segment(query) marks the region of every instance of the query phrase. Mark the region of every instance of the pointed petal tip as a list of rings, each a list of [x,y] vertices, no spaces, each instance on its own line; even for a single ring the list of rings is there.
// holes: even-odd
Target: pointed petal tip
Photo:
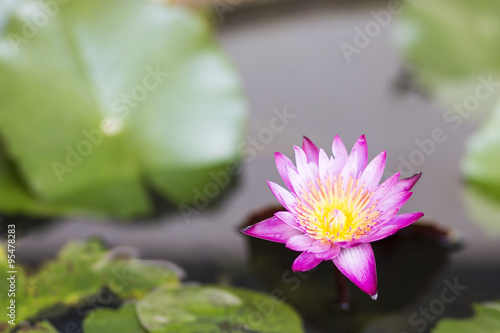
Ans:
[[[369,296],[375,301],[377,300],[378,296],[378,292],[372,295]]]
[[[304,136],[303,137],[302,149],[306,155],[307,159],[308,162],[312,162],[316,164],[318,164],[319,153],[319,149],[318,148],[308,137]]]
[[[242,233],[249,236],[266,240],[279,243],[286,243],[288,239],[294,236],[303,234],[303,232],[295,229],[289,226],[285,223],[276,217],[272,217],[252,225],[239,230]]]
[[[421,178],[422,174],[422,172],[417,172],[419,173],[416,173],[407,179],[415,179],[415,183],[416,182]]]
[[[368,243],[362,243],[354,247],[348,248],[343,248],[337,256],[332,259],[333,262],[340,271],[343,274],[361,290],[369,295],[375,295],[377,292],[377,282],[376,265],[373,251],[371,245]]]
[[[245,234],[248,234],[247,231],[249,229],[253,226],[251,225],[246,227],[245,227],[238,230],[238,232]]]
[[[294,150],[297,154],[297,152],[300,153],[304,153],[305,155],[305,152],[303,148],[296,145],[294,145]]]

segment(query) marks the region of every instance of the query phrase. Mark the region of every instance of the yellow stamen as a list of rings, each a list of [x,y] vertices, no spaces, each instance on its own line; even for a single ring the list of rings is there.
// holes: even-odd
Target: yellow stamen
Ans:
[[[374,224],[374,220],[380,216],[380,212],[376,210],[376,203],[372,201],[373,192],[365,190],[362,184],[358,184],[358,180],[351,177],[345,181],[339,176],[332,181],[329,177],[323,183],[318,178],[316,183],[308,182],[308,188],[297,191],[299,200],[296,209],[300,223],[304,231],[309,234],[312,238],[319,240],[325,240],[331,242],[347,242],[355,240],[370,231]]]

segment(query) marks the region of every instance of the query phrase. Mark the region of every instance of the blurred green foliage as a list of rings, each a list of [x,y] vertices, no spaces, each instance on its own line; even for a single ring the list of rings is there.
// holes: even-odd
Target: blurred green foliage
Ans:
[[[246,115],[246,107],[239,79],[216,41],[210,25],[204,16],[194,10],[145,0],[89,0],[53,1],[51,6],[36,0],[13,1],[0,16],[0,136],[3,152],[0,158],[0,212],[51,215],[62,214],[85,214],[126,217],[148,214],[151,207],[146,189],[151,188],[173,203],[191,203],[195,188],[201,188],[211,180],[210,173],[225,169],[226,164],[239,158],[237,151]]]
[[[135,303],[129,303],[116,310],[110,309],[97,309],[83,322],[83,333],[102,333],[109,332],[132,333],[144,333],[146,332],[141,325],[138,320],[136,312],[136,307]]]
[[[87,242],[70,242],[61,250],[56,259],[47,263],[37,272],[26,277],[22,266],[16,264],[16,321],[20,322],[27,319],[37,318],[43,312],[42,317],[61,312],[60,306],[74,306],[89,296],[97,294],[103,287],[107,287],[111,292],[124,299],[135,297],[141,297],[154,288],[161,286],[172,287],[179,285],[179,272],[166,265],[160,265],[125,255],[117,255],[117,250],[107,251],[98,240],[92,240]],[[7,271],[7,256],[1,252],[0,267],[2,274]],[[7,296],[8,284],[3,282],[7,279],[1,279],[0,292]],[[2,309],[7,308],[8,298],[2,298],[0,305]]]
[[[470,219],[474,221],[483,229],[484,233],[487,237],[496,237],[500,236],[500,202],[499,200],[489,196],[480,186],[476,186],[471,183],[464,188],[462,195],[464,203]]]
[[[276,299],[264,294],[237,288],[210,286],[208,287],[189,287],[170,289],[149,294],[137,304],[137,308],[139,319],[143,325],[149,332],[162,333],[168,333],[172,332],[181,333],[220,332],[250,332],[299,333],[303,332],[301,321],[293,309],[289,306]]]
[[[481,188],[485,194],[488,194],[500,201],[500,108],[500,104],[481,128],[468,139],[466,147],[466,156],[462,164],[463,173],[470,184],[474,184],[477,187]]]
[[[439,321],[436,327],[432,332],[435,333],[491,333],[500,331],[500,302],[489,302],[491,303],[473,304],[473,308],[475,313],[473,317],[466,319],[451,319],[447,318]]]
[[[131,248],[121,247],[107,251],[100,242],[96,239],[85,242],[70,242],[61,250],[56,259],[47,263],[34,274],[26,275],[20,265],[16,265],[16,324],[28,320],[40,328],[47,327],[47,332],[52,332],[50,324],[44,320],[57,318],[65,315],[71,306],[86,314],[82,325],[84,333],[102,333],[115,332],[132,333],[155,332],[195,333],[208,332],[221,333],[230,331],[248,332],[303,333],[301,319],[293,309],[278,299],[264,294],[237,288],[216,286],[184,286],[180,284],[182,270],[169,262],[141,260],[136,258]],[[7,270],[7,257],[2,246],[0,252],[0,293],[6,295],[10,285],[3,276]],[[0,321],[0,332],[7,332],[13,327],[3,321],[9,318],[2,314]],[[7,309],[10,299],[2,297],[0,304],[0,309]],[[117,309],[101,308],[108,306],[117,306],[122,302],[122,306]],[[27,326],[23,328],[30,332],[39,332],[33,328]],[[105,299],[108,304],[103,304],[98,299]],[[102,293],[103,287],[108,291],[106,295]]]
[[[471,94],[477,85],[477,77],[481,75],[493,75],[497,80],[500,76],[500,49],[498,41],[500,40],[500,3],[495,0],[480,0],[476,1],[462,0],[446,0],[438,1],[428,0],[410,1],[406,0],[404,4],[404,9],[398,18],[398,23],[394,32],[396,43],[402,51],[415,76],[424,89],[449,105],[456,102],[462,102],[465,97]],[[481,108],[486,109],[492,106],[500,95],[500,88],[493,97],[486,101],[482,101]]]
[[[480,224],[485,230],[487,234],[496,236],[500,235],[500,103],[491,116],[480,129],[467,140],[465,156],[462,163],[462,169],[467,185],[465,192],[464,197],[468,211],[472,218]]]

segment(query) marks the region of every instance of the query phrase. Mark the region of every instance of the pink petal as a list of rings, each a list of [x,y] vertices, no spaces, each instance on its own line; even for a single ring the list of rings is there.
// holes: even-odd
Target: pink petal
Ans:
[[[267,181],[270,188],[273,193],[277,199],[286,209],[290,211],[294,211],[294,207],[296,204],[296,200],[295,196],[276,183],[269,181]]]
[[[348,154],[345,146],[342,141],[338,135],[337,134],[334,138],[332,145],[332,152],[335,158],[335,164],[336,168],[334,171],[335,173],[339,173],[343,168],[344,167],[348,157]]]
[[[306,271],[311,269],[317,266],[322,260],[317,258],[314,253],[304,252],[297,257],[292,266],[292,270],[296,272],[299,271]]]
[[[386,159],[386,152],[384,151],[374,158],[366,168],[363,172],[360,177],[360,182],[365,183],[365,189],[369,191],[373,190],[377,186],[379,185],[380,180],[382,177],[385,169]]]
[[[314,241],[315,240],[310,237],[306,235],[302,234],[301,235],[297,235],[290,238],[288,240],[286,243],[286,247],[292,250],[299,251],[306,251],[310,249]]]
[[[315,253],[321,253],[326,251],[330,249],[332,244],[329,242],[325,242],[317,240],[313,243],[311,249],[308,251]]]
[[[389,195],[399,193],[397,192],[407,191],[411,190],[415,184],[420,178],[422,174],[423,173],[418,173],[411,177],[399,180],[395,183],[393,187],[388,194]]]
[[[398,173],[397,173],[390,177],[377,187],[373,195],[372,200],[375,201],[379,200],[383,198],[391,191],[398,180],[400,175],[399,171]]]
[[[300,147],[294,146],[296,162],[297,166],[298,174],[306,181],[316,181],[318,169],[314,164],[309,164],[308,160],[304,151]]]
[[[308,138],[304,136],[303,141],[302,148],[306,155],[308,161],[313,163],[318,164],[319,150],[315,144]]]
[[[413,192],[399,192],[386,199],[382,199],[377,206],[377,210],[381,211],[385,211],[397,209],[401,208],[409,199],[412,196]]]
[[[378,224],[381,224],[386,223],[386,222],[391,220],[395,215],[399,213],[400,209],[400,207],[397,207],[395,208],[380,212],[380,216],[377,218]]]
[[[365,136],[366,135],[362,135],[356,142],[351,151],[350,156],[354,154],[355,155],[357,156],[358,166],[358,173],[360,173],[366,168],[368,159],[367,142]]]
[[[413,223],[420,219],[424,214],[420,212],[411,213],[403,214],[396,216],[392,219],[381,226],[376,232],[371,235],[361,238],[360,241],[365,242],[371,242],[383,239],[394,234],[401,229],[408,226]]]
[[[323,260],[330,260],[337,256],[340,253],[341,249],[340,247],[333,244],[332,245],[327,251],[320,253],[315,253],[316,258]]]
[[[367,146],[365,137],[361,136],[354,145],[350,154],[341,173],[342,178],[346,181],[351,178],[357,178],[365,169],[367,165]]]
[[[287,211],[279,211],[274,214],[275,216],[291,227],[300,230],[302,230],[299,222],[295,215]]]
[[[327,155],[323,149],[320,149],[319,154],[318,166],[320,182],[321,181],[326,183],[329,178],[331,182],[333,178],[333,172],[334,168],[333,164],[333,159],[330,159]]]
[[[247,235],[267,240],[280,243],[285,243],[292,237],[304,233],[293,228],[284,223],[279,219],[275,217],[270,218],[240,230],[243,233]]]
[[[297,171],[291,170],[289,173],[289,180],[294,189],[294,193],[299,197],[303,194],[308,192],[309,191],[309,187],[307,178],[299,175]]]
[[[308,162],[307,157],[305,153],[300,147],[296,146],[294,146],[295,155],[295,159],[299,175],[304,175],[306,166],[307,166]]]
[[[341,272],[363,291],[367,293],[374,298],[377,294],[377,285],[376,266],[373,251],[369,243],[364,243],[355,247],[349,248],[343,248],[337,256],[332,259],[333,262]]]
[[[275,158],[276,164],[278,171],[286,186],[292,191],[293,191],[293,187],[289,179],[289,174],[290,170],[295,170],[296,172],[296,168],[295,166],[289,158],[282,154],[278,152],[275,153]]]

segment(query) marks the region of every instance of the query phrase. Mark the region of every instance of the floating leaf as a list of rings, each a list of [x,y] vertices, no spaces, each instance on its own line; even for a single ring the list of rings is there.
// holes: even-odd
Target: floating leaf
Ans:
[[[466,144],[466,151],[464,159],[462,163],[462,171],[468,183],[472,184],[480,189],[485,193],[500,200],[500,103],[489,120],[475,133],[469,138]]]
[[[36,315],[40,310],[52,307],[57,304],[75,305],[84,297],[95,294],[105,285],[105,281],[97,274],[93,271],[92,266],[98,259],[106,253],[102,244],[97,240],[92,240],[87,242],[70,242],[63,247],[58,255],[57,259],[47,263],[36,273],[29,277],[27,288],[25,295],[26,299],[23,305],[25,310],[22,314],[23,319]]]
[[[4,213],[15,214],[28,211],[35,214],[42,215],[49,215],[58,212],[63,213],[63,209],[60,210],[55,207],[51,207],[35,200],[23,183],[15,173],[12,164],[10,164],[0,150],[0,210]]]
[[[142,327],[138,320],[136,313],[136,308],[135,303],[129,303],[116,310],[108,309],[98,309],[89,314],[83,322],[83,332],[88,333],[120,332],[121,333],[142,333],[146,332]]]
[[[23,192],[24,187],[38,201],[57,207],[69,207],[74,211],[104,215],[131,216],[147,213],[150,209],[143,179],[167,198],[177,202],[189,202],[196,193],[192,189],[201,188],[210,180],[211,173],[222,169],[227,162],[237,158],[236,149],[240,139],[245,110],[239,80],[218,47],[209,25],[204,17],[188,9],[166,4],[140,0],[79,0],[56,4],[51,8],[37,0],[24,0],[12,5],[6,17],[0,44],[0,132],[8,153],[24,186],[16,191]],[[33,213],[55,213],[30,204],[25,197],[6,208]]]
[[[481,75],[487,77],[493,74],[497,79],[500,75],[500,50],[497,43],[500,38],[500,4],[495,0],[470,1],[466,0],[446,0],[440,1],[420,0],[418,1],[404,1],[403,6],[403,11],[398,18],[398,23],[394,31],[396,42],[401,49],[419,81],[426,88],[447,103],[454,102],[463,102],[464,98],[475,93],[475,89],[479,84],[477,77]],[[486,101],[481,100],[481,106],[488,109],[496,99],[492,98]],[[497,97],[500,93],[497,88],[494,93]]]
[[[141,298],[152,289],[157,287],[172,288],[179,285],[179,280],[183,277],[184,273],[180,268],[171,263],[163,261],[140,260],[129,255],[124,248],[117,248],[112,250],[98,262],[93,265],[93,270],[103,277],[111,291],[115,293],[123,299],[134,298]]]
[[[481,190],[481,187],[477,187],[473,185],[468,185],[464,190],[462,195],[466,210],[468,213],[470,219],[478,224],[483,230],[486,237],[496,237],[500,236],[500,200],[494,198],[489,196]]]
[[[474,313],[475,313],[473,317],[466,319],[451,319],[449,318],[440,320],[435,329],[433,329],[432,333],[468,333],[472,332],[477,333],[491,333],[500,331],[500,303],[496,302],[490,302],[492,303],[473,304]]]
[[[275,299],[261,293],[234,288],[223,287],[185,287],[176,289],[161,291],[148,295],[138,303],[137,308],[139,318],[144,327],[153,332],[173,332],[188,333],[237,331],[238,332],[249,332],[298,333],[303,332],[301,321],[292,308]]]
[[[484,228],[488,235],[496,235],[500,234],[500,221],[499,217],[500,207],[500,103],[489,120],[476,132],[468,138],[466,145],[466,150],[461,167],[467,187],[465,191],[464,199],[467,210],[471,218]]]
[[[172,288],[178,286],[182,271],[171,263],[160,261],[150,261],[124,256],[124,251],[119,248],[107,251],[99,240],[95,239],[84,242],[69,242],[60,251],[57,258],[47,263],[37,272],[25,279],[21,266],[17,265],[16,295],[17,315],[16,320],[20,321],[30,318],[48,318],[59,314],[70,306],[78,304],[90,296],[98,294],[103,287],[108,287],[110,291],[123,299],[142,297],[156,287]],[[0,291],[7,296],[8,283],[1,273]],[[0,262],[0,272],[6,272],[7,256],[1,256],[5,259]],[[9,300],[3,297],[0,302],[0,306],[5,309]]]
[[[180,288],[149,294],[140,302],[137,307],[140,320],[147,329],[154,331],[160,330],[176,324],[189,324],[198,320],[215,319],[213,320],[222,319],[227,309],[233,307],[242,305],[242,301],[232,294],[222,290],[213,288],[195,287],[189,287],[185,288]]]

